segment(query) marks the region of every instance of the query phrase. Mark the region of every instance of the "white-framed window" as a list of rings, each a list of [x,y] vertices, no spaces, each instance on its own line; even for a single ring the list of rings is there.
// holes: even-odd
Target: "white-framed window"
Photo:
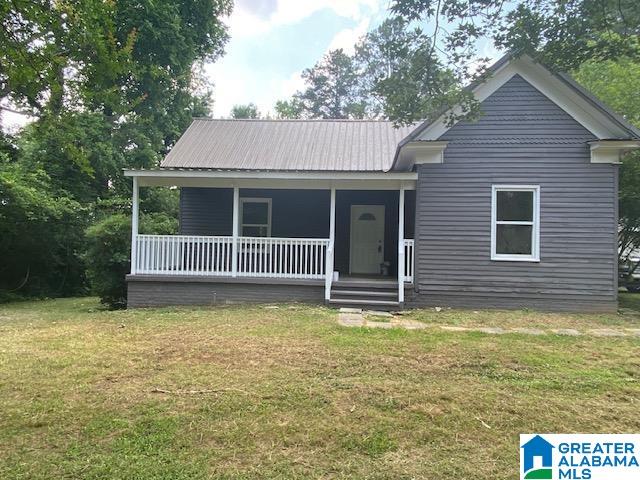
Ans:
[[[272,208],[272,202],[271,198],[240,198],[239,224],[239,232],[241,236],[250,237],[271,237]]]
[[[536,185],[492,185],[491,246],[491,259],[501,261],[522,261],[539,262],[539,247],[540,187]]]

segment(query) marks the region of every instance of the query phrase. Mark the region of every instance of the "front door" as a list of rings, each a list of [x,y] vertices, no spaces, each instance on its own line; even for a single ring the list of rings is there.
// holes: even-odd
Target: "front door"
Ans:
[[[350,274],[380,274],[380,266],[383,261],[384,255],[384,229],[385,205],[351,205],[351,212],[350,268]]]

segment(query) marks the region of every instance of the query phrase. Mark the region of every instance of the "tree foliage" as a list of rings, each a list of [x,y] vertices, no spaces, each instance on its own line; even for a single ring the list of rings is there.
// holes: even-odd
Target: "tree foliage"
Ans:
[[[234,119],[255,119],[260,118],[260,114],[257,107],[254,103],[247,103],[249,104],[238,105],[234,105],[231,111],[231,117]]]
[[[198,65],[221,56],[228,35],[221,18],[231,12],[232,0],[121,0],[117,1],[73,0],[54,2],[47,0],[13,0],[0,3],[2,29],[0,33],[0,98],[35,116],[36,121],[23,130],[16,139],[1,138],[3,207],[0,218],[3,246],[23,251],[8,263],[0,289],[16,289],[25,294],[67,294],[80,292],[84,287],[84,262],[100,261],[92,256],[81,257],[82,238],[88,225],[104,215],[101,211],[105,205],[120,209],[130,206],[130,183],[123,178],[122,169],[126,167],[153,167],[176,141],[194,116],[207,114],[211,93],[199,75]],[[148,213],[168,208],[174,212],[177,204],[176,191],[161,193],[146,190],[141,193],[142,208]],[[51,255],[51,267],[43,273],[45,259]],[[62,277],[75,280],[64,280],[65,289],[59,287]],[[64,275],[60,274],[62,263],[67,265]]]
[[[640,100],[638,96],[640,89],[640,62],[627,57],[616,60],[592,61],[585,62],[575,73],[573,77],[615,110],[636,126],[640,128]],[[620,168],[619,187],[619,216],[620,226],[618,251],[621,262],[629,262],[629,257],[635,249],[640,248],[640,152],[631,152],[624,157]],[[638,264],[632,264],[631,269],[638,269]]]
[[[444,105],[443,101],[464,103],[464,94],[457,86],[455,78],[430,49],[421,31],[399,17],[386,19],[380,26],[368,33],[357,42],[354,55],[349,55],[342,50],[329,51],[315,66],[304,71],[302,77],[307,85],[289,100],[279,101],[275,107],[277,115],[281,118],[389,118],[400,123],[411,123],[424,118]]]
[[[100,297],[101,302],[111,308],[123,308],[126,304],[126,283],[125,279],[130,270],[131,224],[131,216],[123,214],[115,214],[106,217],[89,227],[86,232],[86,245],[87,274],[93,287],[93,291]],[[164,235],[175,234],[177,230],[177,219],[162,213],[147,215],[142,215],[140,221],[141,231],[150,234]]]

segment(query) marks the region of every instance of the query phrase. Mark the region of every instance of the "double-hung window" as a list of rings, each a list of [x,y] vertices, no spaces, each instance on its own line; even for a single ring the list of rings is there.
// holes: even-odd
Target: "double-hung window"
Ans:
[[[516,261],[539,261],[539,205],[540,187],[528,185],[492,185],[491,260]]]
[[[252,237],[271,237],[271,218],[272,209],[271,198],[240,198],[240,206],[239,219],[240,223],[239,228],[241,236]]]

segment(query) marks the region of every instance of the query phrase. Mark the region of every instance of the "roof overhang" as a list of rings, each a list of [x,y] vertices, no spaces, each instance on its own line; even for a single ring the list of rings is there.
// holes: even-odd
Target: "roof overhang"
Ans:
[[[591,163],[610,163],[615,164],[620,163],[622,156],[629,151],[640,148],[640,140],[599,140],[589,142],[591,153]]]
[[[445,141],[415,141],[406,144],[399,150],[396,166],[397,170],[410,170],[414,165],[421,164],[438,164],[444,162],[444,151],[449,143]]]
[[[137,178],[139,186],[172,186],[226,188],[236,187],[243,188],[302,189],[327,189],[334,188],[356,190],[397,190],[403,185],[405,189],[414,190],[418,173],[410,172],[323,172],[235,170],[183,169],[160,168],[151,170],[124,169],[124,176]]]

